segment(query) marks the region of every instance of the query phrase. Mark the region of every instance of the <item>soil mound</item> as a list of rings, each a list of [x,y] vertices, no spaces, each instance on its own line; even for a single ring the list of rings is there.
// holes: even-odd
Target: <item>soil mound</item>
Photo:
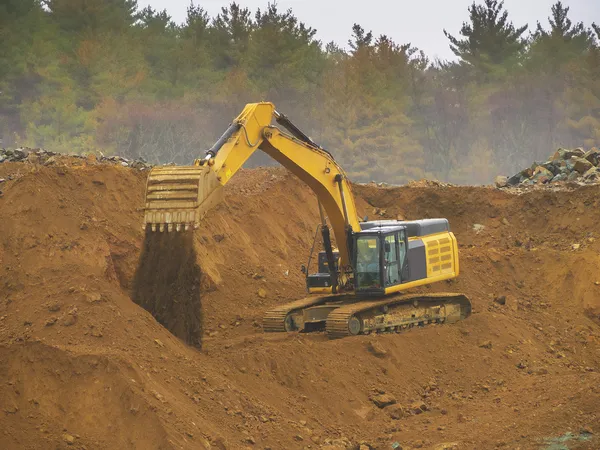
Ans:
[[[528,449],[548,448],[558,442],[571,448],[599,449],[600,326],[594,320],[600,313],[599,186],[560,191],[537,190],[519,195],[496,189],[434,185],[393,188],[354,186],[359,213],[373,218],[406,218],[447,217],[459,241],[461,269],[459,280],[431,286],[430,291],[464,292],[473,302],[473,316],[455,325],[430,326],[398,335],[376,335],[330,341],[322,334],[264,334],[259,323],[266,308],[304,296],[304,278],[298,267],[306,261],[318,221],[317,200],[305,186],[281,169],[242,170],[225,188],[225,199],[193,234],[145,236],[141,227],[145,173],[118,165],[107,165],[88,160],[62,158],[51,166],[41,166],[33,161],[1,164],[0,241],[0,448],[26,448],[263,449],[387,449],[391,448]]]

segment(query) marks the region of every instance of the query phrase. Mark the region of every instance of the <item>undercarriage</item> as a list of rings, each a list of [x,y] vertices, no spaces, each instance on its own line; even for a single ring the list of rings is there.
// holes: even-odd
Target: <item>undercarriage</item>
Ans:
[[[267,311],[264,316],[263,325],[265,332],[288,332],[295,331],[306,332],[325,330],[330,339],[365,334],[391,332],[400,332],[409,328],[437,323],[454,323],[468,317],[471,313],[471,303],[465,295],[453,293],[438,293],[436,294],[423,294],[399,295],[377,299],[366,299],[352,295],[337,295],[309,297],[286,304]]]

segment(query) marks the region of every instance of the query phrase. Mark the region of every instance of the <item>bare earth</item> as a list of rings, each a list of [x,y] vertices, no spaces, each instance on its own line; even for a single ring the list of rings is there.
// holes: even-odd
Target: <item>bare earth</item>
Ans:
[[[459,324],[431,326],[397,335],[375,335],[331,341],[323,334],[262,334],[261,317],[266,308],[305,296],[300,264],[305,263],[318,219],[316,199],[308,189],[282,169],[243,170],[227,187],[225,202],[216,208],[192,237],[145,239],[141,226],[146,172],[66,158],[59,166],[41,167],[25,163],[0,163],[0,191],[0,309],[0,448],[7,449],[370,449],[600,449],[600,186],[560,192],[537,190],[519,195],[488,188],[418,185],[390,189],[362,185],[354,188],[361,215],[386,218],[448,217],[460,244],[461,275],[457,281],[431,286],[430,291],[466,292],[474,305],[474,315]],[[159,320],[181,338],[177,338],[136,302],[147,307],[152,297]],[[384,393],[397,403],[381,409],[371,399]]]

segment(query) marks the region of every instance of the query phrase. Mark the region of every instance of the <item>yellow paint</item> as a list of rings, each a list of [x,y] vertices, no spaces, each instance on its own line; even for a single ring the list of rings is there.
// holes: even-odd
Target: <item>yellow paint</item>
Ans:
[[[385,288],[384,292],[386,295],[400,292],[417,287],[430,284],[437,282],[455,278],[456,275],[453,273],[447,273],[443,275],[437,275],[433,277],[414,281],[398,285]]]
[[[331,286],[329,287],[310,287],[309,289],[309,293],[312,294],[332,294],[332,288]]]
[[[427,264],[427,278],[385,288],[384,293],[389,294],[401,292],[413,288],[437,282],[455,278],[459,275],[458,250],[457,240],[452,232],[444,232],[420,237],[412,237],[408,240],[422,240],[425,245],[426,258]]]
[[[350,226],[355,231],[360,231],[360,227],[352,190],[343,170],[328,153],[305,143],[285,133],[278,128],[270,125],[274,116],[275,106],[268,102],[248,104],[234,122],[242,125],[241,129],[235,133],[223,145],[215,157],[211,170],[215,172],[221,185],[225,185],[255,151],[259,149],[266,153],[299,178],[313,190],[323,205],[339,247],[341,268],[351,262],[346,245],[339,245],[346,242],[345,219],[339,185],[334,179],[338,174],[342,176],[342,187],[344,191]],[[203,196],[211,195],[209,191],[204,190]]]
[[[450,273],[452,279],[456,275],[457,269],[455,266],[457,261],[455,256],[458,252],[455,236],[450,232],[443,232],[421,237],[420,238],[425,245],[426,258],[427,264],[427,280],[436,277],[444,277]]]

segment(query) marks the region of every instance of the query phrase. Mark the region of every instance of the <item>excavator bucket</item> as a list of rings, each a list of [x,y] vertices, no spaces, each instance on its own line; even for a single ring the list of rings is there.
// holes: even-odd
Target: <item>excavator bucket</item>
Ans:
[[[222,194],[222,186],[219,182],[215,173],[209,166],[166,166],[153,168],[148,176],[146,191],[144,227],[153,231],[175,231],[195,229],[207,211],[221,200]]]

